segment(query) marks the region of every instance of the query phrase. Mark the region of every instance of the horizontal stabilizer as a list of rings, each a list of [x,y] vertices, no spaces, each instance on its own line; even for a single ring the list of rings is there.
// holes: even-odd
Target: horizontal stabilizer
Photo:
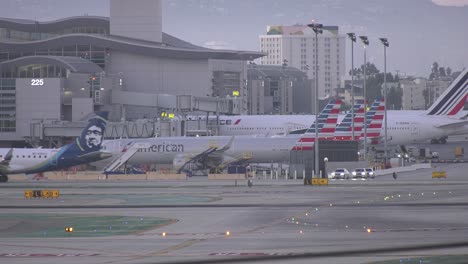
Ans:
[[[228,143],[220,149],[217,149],[214,154],[221,154],[230,149],[235,138],[236,137],[232,136]]]
[[[435,127],[440,128],[447,129],[450,128],[457,128],[462,127],[466,125],[468,125],[468,120],[462,120],[464,121],[455,122],[451,123],[438,126]]]
[[[96,152],[91,152],[81,155],[78,156],[78,158],[86,160],[99,160],[108,158],[112,156],[112,153],[99,151],[94,151]]]

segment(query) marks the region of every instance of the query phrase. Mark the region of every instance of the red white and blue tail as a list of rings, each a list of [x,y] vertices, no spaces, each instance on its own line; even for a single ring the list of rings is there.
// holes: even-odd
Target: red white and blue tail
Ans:
[[[442,115],[453,116],[458,114],[463,108],[467,98],[468,94],[468,69],[464,69],[459,75],[442,94],[432,105],[426,112],[427,115]]]
[[[293,148],[292,150],[309,150],[313,149],[313,145],[316,139],[315,136],[316,129],[318,129],[318,133],[319,139],[333,139],[340,110],[342,101],[338,99],[339,100],[331,100],[325,107],[318,116],[315,121],[311,126],[301,137]]]
[[[367,131],[367,137],[371,142],[371,144],[378,144],[380,138],[384,120],[385,110],[385,102],[383,98],[381,99],[376,99],[372,105],[371,104],[370,110],[366,113]],[[361,138],[364,138],[364,130],[361,134]]]
[[[333,140],[346,141],[352,140],[353,136],[352,122],[352,118],[353,112],[349,111],[348,113],[338,126],[337,126]],[[364,122],[364,100],[356,100],[354,107],[353,105],[354,113],[354,135],[355,140],[358,140],[361,134],[363,128]]]

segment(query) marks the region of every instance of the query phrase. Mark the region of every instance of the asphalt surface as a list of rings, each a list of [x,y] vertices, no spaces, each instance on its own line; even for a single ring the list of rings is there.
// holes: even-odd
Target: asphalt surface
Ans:
[[[398,174],[396,181],[391,175],[378,177],[372,180],[343,180],[331,181],[329,186],[304,186],[301,180],[255,180],[251,188],[243,181],[212,181],[196,177],[182,181],[47,182],[7,183],[0,187],[0,263],[213,263],[217,262],[270,263],[276,259],[280,263],[370,263],[387,260],[383,263],[430,263],[429,257],[438,257],[437,263],[454,263],[468,253],[468,164],[438,164],[436,168]],[[27,189],[53,189],[60,189],[59,199],[25,199],[22,192]],[[448,178],[444,179],[431,179],[431,170],[446,170]],[[75,224],[75,233],[66,233],[63,228]],[[440,256],[450,255],[448,260],[440,260]],[[100,235],[89,235],[96,229]]]

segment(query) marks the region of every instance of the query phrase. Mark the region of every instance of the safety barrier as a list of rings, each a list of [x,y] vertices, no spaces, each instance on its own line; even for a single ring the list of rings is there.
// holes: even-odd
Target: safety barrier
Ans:
[[[397,167],[388,169],[381,170],[377,170],[373,173],[377,176],[386,175],[394,173],[413,171],[420,169],[426,169],[431,168],[431,164],[429,163],[422,163],[418,164],[414,164],[410,166],[401,167]]]
[[[246,175],[244,174],[208,174],[208,179],[211,180],[244,180],[246,179]]]

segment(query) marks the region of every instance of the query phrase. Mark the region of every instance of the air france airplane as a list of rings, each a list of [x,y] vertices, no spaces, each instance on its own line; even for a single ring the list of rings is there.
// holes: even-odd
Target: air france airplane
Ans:
[[[431,107],[426,111],[406,110],[394,111],[387,111],[387,125],[388,143],[392,145],[403,145],[427,140],[443,138],[452,135],[468,133],[468,126],[467,122],[459,119],[468,94],[468,69],[464,69],[459,75],[450,85]],[[220,135],[272,134],[283,133],[289,133],[295,130],[305,129],[307,125],[315,121],[315,116],[311,115],[254,115],[250,116],[220,116]]]
[[[82,131],[80,136],[76,138],[74,142],[57,149],[31,148],[0,148],[0,182],[8,182],[8,174],[17,174],[22,173],[29,174],[33,174],[63,169],[74,166],[109,158],[113,154],[100,151],[106,126],[107,112],[100,112],[90,118],[86,128]]]
[[[134,155],[124,162],[131,164],[150,164],[154,163],[161,164],[171,164],[179,173],[185,171],[202,171],[207,170],[218,171],[235,162],[254,163],[271,163],[288,162],[290,155],[290,151],[303,147],[311,148],[315,139],[315,132],[316,124],[314,123],[304,135],[273,136],[240,136],[236,137],[230,136],[200,137],[167,137],[140,139],[122,139],[105,141],[102,147],[108,151],[116,153],[129,146],[136,143],[146,143],[149,147],[139,149]],[[341,104],[341,100],[332,100],[323,110],[319,117],[317,126],[320,139],[333,139],[338,115]]]

